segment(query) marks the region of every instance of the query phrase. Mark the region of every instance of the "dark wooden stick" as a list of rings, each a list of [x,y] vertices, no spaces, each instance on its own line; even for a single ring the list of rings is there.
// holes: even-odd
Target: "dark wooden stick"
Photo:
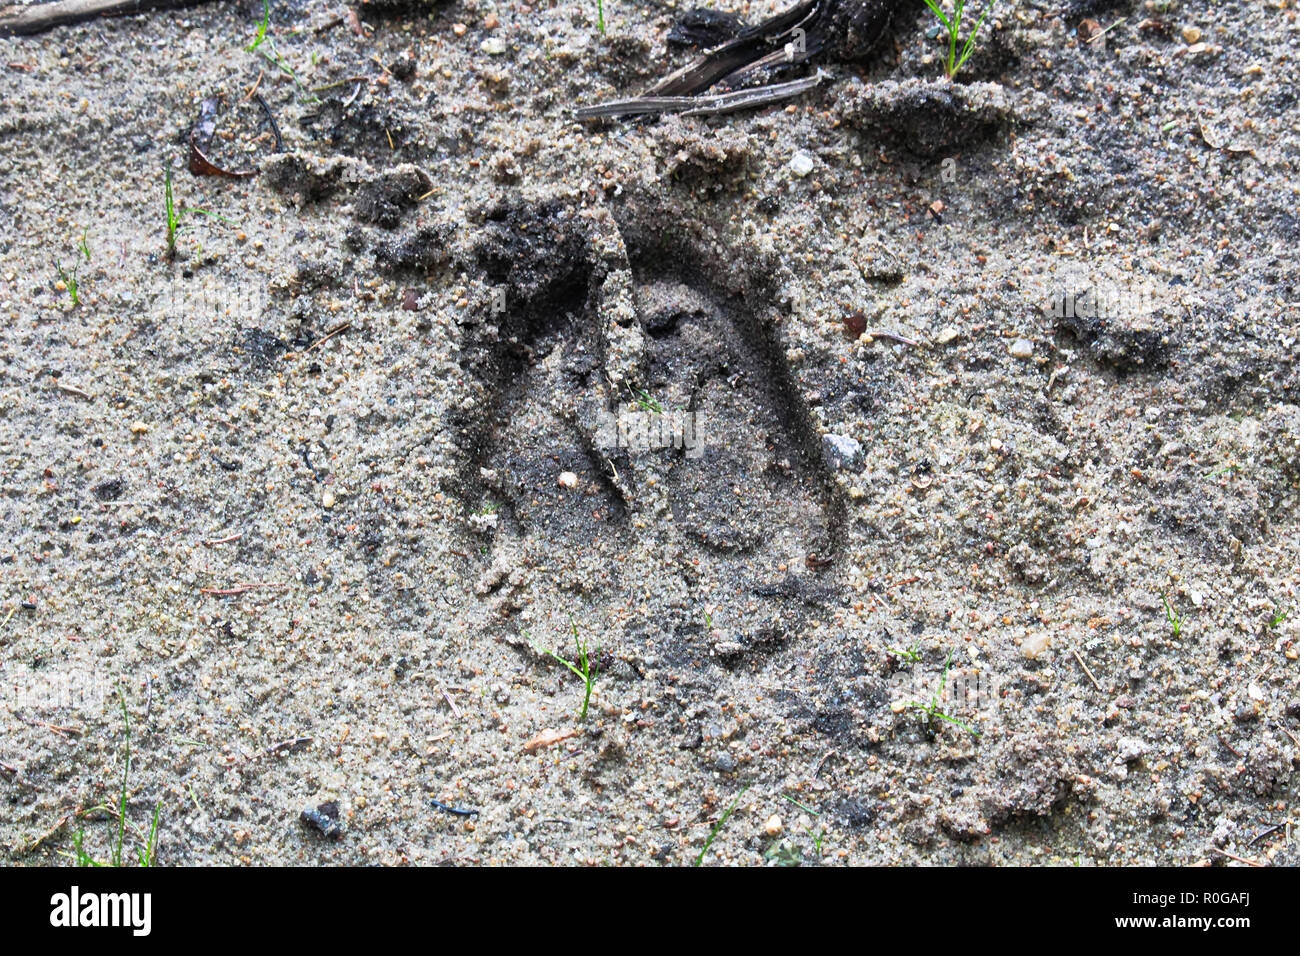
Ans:
[[[0,7],[0,37],[36,34],[57,26],[78,23],[102,17],[126,15],[154,10],[178,9],[208,3],[212,0],[58,0],[58,2],[39,4],[17,4]]]

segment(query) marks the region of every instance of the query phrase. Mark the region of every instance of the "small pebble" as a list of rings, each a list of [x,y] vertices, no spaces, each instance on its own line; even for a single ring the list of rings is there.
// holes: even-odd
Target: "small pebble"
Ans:
[[[1130,737],[1120,739],[1117,749],[1116,762],[1128,763],[1138,759],[1150,752],[1151,748],[1149,744],[1142,740]]]
[[[1031,358],[1033,354],[1033,345],[1028,339],[1020,338],[1011,344],[1009,351],[1012,357],[1023,360]]]
[[[480,45],[480,50],[484,53],[491,56],[498,56],[504,54],[507,48],[505,41],[498,37],[491,37],[484,40]]]
[[[1201,39],[1203,34],[1201,30],[1194,26],[1188,26],[1183,29],[1182,34],[1184,41],[1190,45],[1198,43]]]
[[[960,333],[956,328],[949,326],[941,330],[936,337],[935,341],[940,345],[947,345],[959,338]]]
[[[576,474],[570,471],[565,471],[560,474],[558,478],[558,483],[562,488],[572,489],[577,487],[578,482],[578,478]]]
[[[814,167],[814,162],[811,156],[803,152],[797,152],[788,163],[791,170],[796,176],[805,177],[811,173]]]
[[[1022,642],[1021,649],[1022,654],[1027,658],[1032,660],[1038,657],[1047,647],[1050,642],[1050,637],[1047,631],[1027,636]]]
[[[834,434],[823,435],[823,449],[832,466],[837,469],[846,469],[856,467],[860,462],[862,455],[862,446],[857,440],[850,437]]]
[[[332,508],[336,502],[335,496],[329,491],[325,491],[322,496],[321,502],[323,507],[327,509]]]
[[[337,801],[329,801],[314,808],[308,808],[303,810],[300,815],[301,822],[306,826],[316,831],[322,838],[333,841],[341,839],[344,834],[344,827],[339,823],[340,809]]]
[[[774,813],[766,822],[764,828],[765,834],[772,837],[778,836],[783,831],[783,823],[781,817]]]

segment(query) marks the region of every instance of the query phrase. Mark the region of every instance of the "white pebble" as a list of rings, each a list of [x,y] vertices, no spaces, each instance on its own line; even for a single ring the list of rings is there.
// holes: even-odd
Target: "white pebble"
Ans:
[[[811,173],[814,167],[814,162],[811,156],[803,152],[797,152],[788,163],[791,170],[796,176],[805,177]]]
[[[781,816],[774,814],[766,821],[764,832],[769,836],[777,836],[782,832],[783,824]]]
[[[1010,355],[1018,359],[1028,359],[1032,357],[1033,353],[1033,344],[1027,339],[1021,338],[1013,342],[1009,349]]]
[[[1043,631],[1029,636],[1023,639],[1021,647],[1022,654],[1027,658],[1032,659],[1036,658],[1046,649],[1050,642],[1050,637],[1047,631]]]
[[[561,487],[569,489],[576,488],[578,482],[578,478],[576,474],[566,470],[559,475],[558,482]]]

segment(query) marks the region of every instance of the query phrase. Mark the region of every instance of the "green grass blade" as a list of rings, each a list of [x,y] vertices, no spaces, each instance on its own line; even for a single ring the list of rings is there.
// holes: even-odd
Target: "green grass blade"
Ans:
[[[126,826],[126,803],[128,782],[131,762],[130,731],[129,713],[126,704],[124,695],[119,685],[118,690],[119,700],[125,723],[125,745],[126,755],[119,804],[119,836],[117,846],[113,853],[113,866],[120,866]]]
[[[955,724],[975,736],[981,736],[979,732],[974,729],[963,722],[947,715],[940,711],[934,711],[932,715]]]
[[[585,679],[583,672],[573,663],[547,648],[537,647],[536,649],[540,650],[552,657],[579,677]]]
[[[144,868],[153,866],[155,858],[156,842],[162,801],[160,798],[156,806],[149,835],[146,846],[139,850],[141,864]]]
[[[220,215],[211,211],[193,207],[184,207],[181,211],[182,216],[184,214],[196,213],[214,218],[234,226],[238,226],[237,222],[226,217]]]
[[[951,33],[953,29],[952,24],[944,13],[939,3],[935,0],[923,0],[931,10],[939,19],[945,28]]]
[[[962,67],[973,51],[973,44],[988,14],[992,8],[994,4],[990,1],[986,6],[976,26],[970,35],[963,53],[955,68],[954,73]]]
[[[815,816],[820,816],[820,812],[816,811],[794,799],[784,794],[780,794],[781,798],[789,802],[799,808]]]
[[[725,824],[741,798],[748,789],[748,784],[739,792],[711,832],[694,864],[697,867],[701,866],[704,858],[721,829]]]
[[[269,0],[264,0],[264,17],[259,29],[257,36],[251,45],[246,48],[246,52],[255,52],[265,38],[269,25]]]

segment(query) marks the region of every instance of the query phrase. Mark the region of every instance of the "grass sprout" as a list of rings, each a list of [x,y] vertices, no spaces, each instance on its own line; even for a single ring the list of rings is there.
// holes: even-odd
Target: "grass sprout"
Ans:
[[[606,33],[603,11],[603,0],[597,0],[598,14],[598,29],[601,34]]]
[[[976,37],[993,5],[992,0],[988,0],[980,17],[967,39],[959,56],[958,51],[962,21],[966,11],[966,0],[954,0],[954,13],[950,16],[945,14],[940,0],[925,0],[926,4],[939,20],[948,34],[949,50],[945,65],[945,71],[948,78],[952,80],[973,52],[973,47]]]
[[[69,273],[63,269],[60,261],[56,259],[54,262],[55,267],[60,279],[64,284],[71,299],[74,307],[80,304],[79,294],[78,275],[79,267],[75,268]]]
[[[738,793],[722,816],[713,828],[694,864],[697,867],[701,866],[709,849],[719,833],[731,815],[740,800],[748,789],[748,784]]]
[[[269,27],[269,15],[270,13],[269,0],[264,0],[264,16],[259,28],[258,33],[254,41],[246,48],[246,52],[255,52],[261,44],[265,38]]]
[[[1207,472],[1203,477],[1206,479],[1213,479],[1221,476],[1225,474],[1235,474],[1241,467],[1235,463],[1230,463],[1224,467]]]
[[[940,685],[927,704],[913,702],[907,706],[921,711],[927,715],[927,723],[932,725],[935,718],[945,720],[958,726],[977,737],[981,736],[979,732],[964,722],[953,717],[944,712],[939,706],[946,686],[952,658],[955,651],[950,651],[944,668]]]
[[[1278,628],[1289,616],[1291,612],[1291,607],[1284,610],[1280,609],[1275,614],[1269,626],[1274,629]]]
[[[910,663],[917,663],[921,659],[920,655],[919,644],[914,644],[906,650],[901,650],[894,648],[886,648],[887,652],[898,656]]]
[[[814,835],[810,829],[807,831],[812,838],[816,852],[819,858],[823,855],[823,845],[827,834],[824,829],[819,833]]]
[[[319,102],[319,98],[310,94],[300,81],[293,69],[279,52],[274,39],[268,37],[270,9],[269,0],[263,0],[264,8],[264,15],[256,37],[245,51],[251,53],[256,52],[291,79],[305,102]],[[268,49],[261,49],[264,41]],[[315,54],[313,54],[313,65],[315,62]]]
[[[804,827],[805,831],[812,840],[815,851],[819,859],[823,854],[823,847],[827,834],[825,828],[816,833],[809,827]],[[821,813],[784,794],[780,794],[781,798],[816,818],[820,818]]]
[[[638,390],[638,397],[634,399],[635,403],[644,410],[657,414],[663,414],[663,409],[662,405],[644,390]]]
[[[78,866],[102,867],[106,866],[119,867],[123,866],[123,856],[127,826],[127,809],[126,805],[131,764],[131,739],[129,714],[124,696],[119,686],[118,691],[119,702],[124,722],[124,741],[125,759],[118,803],[116,807],[101,805],[85,810],[81,816],[94,812],[105,812],[115,814],[118,819],[118,832],[116,844],[112,847],[108,861],[97,861],[84,847],[84,828],[79,828],[73,836],[73,858]],[[136,851],[137,862],[143,867],[152,867],[156,861],[157,839],[162,802],[160,798],[154,811],[150,828],[147,835],[133,827],[142,842]]]
[[[179,207],[175,206],[170,165],[165,170],[165,206],[167,253],[168,259],[174,259],[176,251],[176,237],[182,227],[181,221],[187,214],[198,214],[208,216],[233,225],[238,225],[231,220],[208,210],[194,207]]]
[[[577,661],[571,661],[546,648],[534,644],[534,649],[545,652],[568,669],[585,682],[585,693],[578,719],[583,721],[587,714],[590,699],[597,676],[598,667],[599,647],[594,656],[589,653],[587,642],[580,637],[576,624],[571,618],[571,627],[577,651]]]
[[[1186,615],[1181,615],[1175,612],[1164,594],[1161,594],[1162,605],[1163,604],[1167,619],[1172,629],[1175,640],[1181,636],[1182,629],[1186,619]]]

